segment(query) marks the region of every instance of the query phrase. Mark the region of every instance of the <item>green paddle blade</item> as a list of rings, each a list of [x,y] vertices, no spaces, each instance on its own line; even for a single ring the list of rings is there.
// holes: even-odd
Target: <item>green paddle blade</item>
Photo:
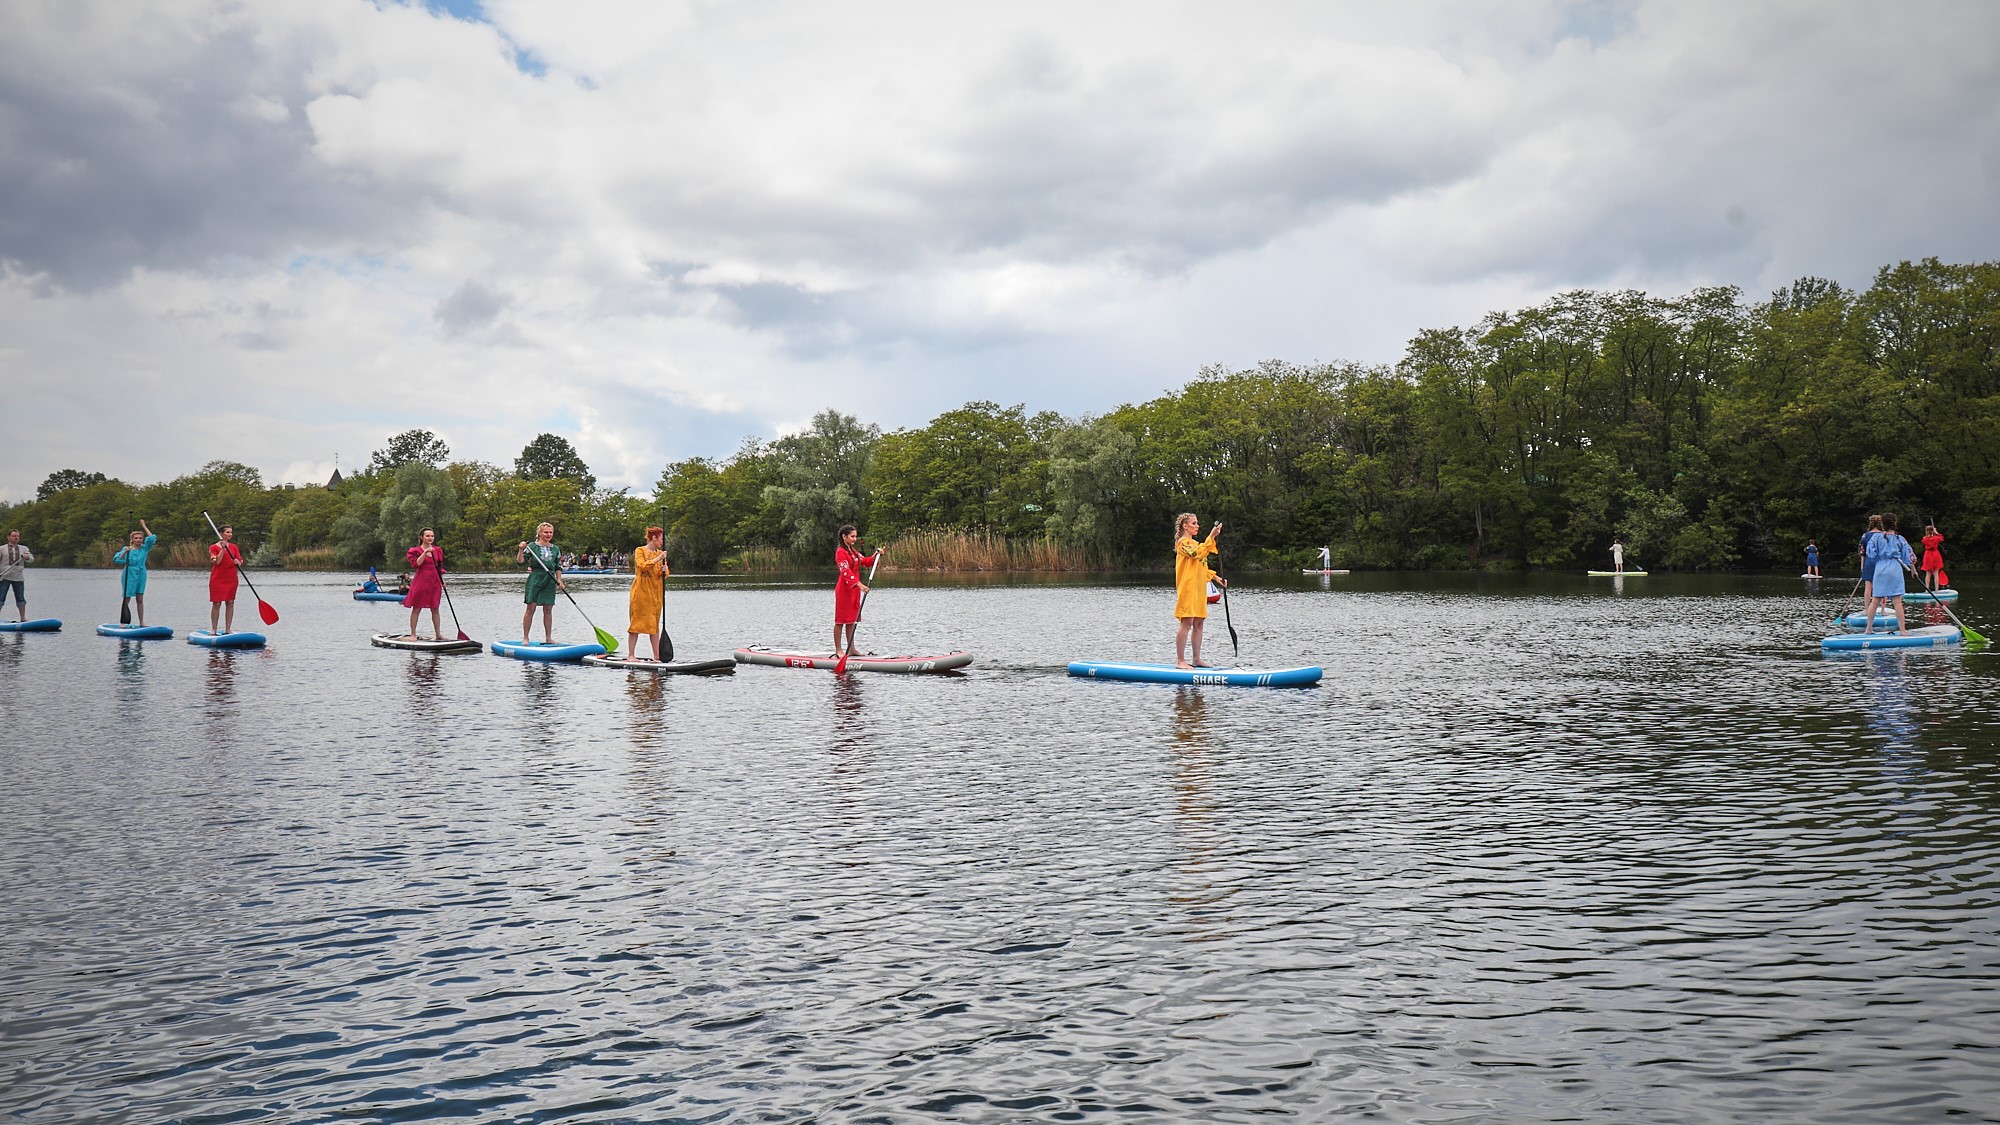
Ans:
[[[619,646],[619,641],[612,635],[600,628],[593,626],[599,644],[605,648],[607,655],[617,653]]]

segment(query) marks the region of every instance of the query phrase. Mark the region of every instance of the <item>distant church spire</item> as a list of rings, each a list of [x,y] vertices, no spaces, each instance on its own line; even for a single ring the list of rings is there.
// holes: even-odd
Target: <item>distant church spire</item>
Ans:
[[[337,487],[342,483],[343,479],[338,467],[338,453],[334,454],[334,470],[325,487],[330,490]]]

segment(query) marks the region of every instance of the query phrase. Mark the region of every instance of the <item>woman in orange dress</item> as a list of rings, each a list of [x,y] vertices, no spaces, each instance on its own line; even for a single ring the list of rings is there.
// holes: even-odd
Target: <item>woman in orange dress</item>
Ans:
[[[629,589],[628,632],[627,651],[633,659],[638,659],[637,638],[642,635],[650,637],[654,662],[665,662],[662,645],[665,579],[670,573],[663,547],[663,528],[656,526],[645,528],[646,543],[635,548],[632,555],[633,579]]]
[[[1214,574],[1204,560],[1217,551],[1216,540],[1222,526],[1221,521],[1216,522],[1204,541],[1193,538],[1199,529],[1199,520],[1194,513],[1184,513],[1177,517],[1175,546],[1177,599],[1174,613],[1179,622],[1176,638],[1176,667],[1184,669],[1213,666],[1201,661],[1201,647],[1207,612],[1206,589],[1211,581],[1226,587],[1227,581]]]

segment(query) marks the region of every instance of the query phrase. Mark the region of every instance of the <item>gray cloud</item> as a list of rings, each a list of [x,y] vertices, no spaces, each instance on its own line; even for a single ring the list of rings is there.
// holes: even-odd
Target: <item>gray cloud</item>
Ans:
[[[446,298],[439,302],[432,316],[448,336],[457,336],[490,325],[512,303],[510,298],[469,278]]]

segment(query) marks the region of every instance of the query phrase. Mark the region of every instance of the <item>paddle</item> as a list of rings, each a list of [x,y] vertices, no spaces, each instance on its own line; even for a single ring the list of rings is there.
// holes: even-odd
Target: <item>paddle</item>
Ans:
[[[119,623],[122,625],[131,625],[131,617],[130,602],[128,597],[121,600],[121,606],[119,614]]]
[[[847,647],[838,658],[834,671],[838,674],[844,674],[853,645],[853,641],[850,633]],[[872,587],[876,569],[879,565],[882,550],[878,548],[871,563],[868,578],[868,584]],[[869,591],[865,589],[857,609],[857,623],[859,619],[861,610],[865,608],[865,604]]]
[[[662,663],[672,662],[674,651],[672,639],[666,628],[665,604],[667,572],[664,563],[664,535],[663,533],[661,554],[662,568],[661,580],[662,584],[658,636],[664,651],[656,652],[656,658]],[[660,510],[661,526],[664,527],[664,509]]]
[[[455,607],[451,602],[449,591],[444,579],[444,568],[439,564],[438,573],[441,591],[445,598],[449,610],[453,618],[458,640],[462,642],[469,642],[473,640],[463,630],[455,613]]]
[[[1941,600],[1934,600],[1933,603],[1944,609],[1963,634],[1968,648],[1983,648],[1989,644],[1988,639],[1965,624],[1950,607],[1948,603]],[[1913,576],[1918,573],[1905,562],[1905,567]]]
[[[244,567],[240,563],[240,547],[237,552],[239,556],[238,573],[257,601],[260,618],[267,625],[277,624],[280,618],[277,610],[262,599],[251,582]],[[218,543],[224,543],[219,528],[204,509],[203,514],[216,536]]]
[[[607,655],[615,653],[618,648],[618,639],[595,625],[567,590],[558,581],[558,588],[584,618],[593,630],[600,645],[605,648]],[[526,551],[527,556],[533,559],[540,568],[552,578],[557,577],[541,559],[539,555],[532,551]]]
[[[1222,600],[1225,610],[1225,622],[1231,638],[1233,655],[1240,659],[1240,648],[1237,631],[1235,630],[1231,619],[1228,593],[1229,587],[1225,578],[1221,584]],[[1219,549],[1215,552],[1216,562],[1220,562],[1220,553]],[[1218,578],[1223,578],[1218,569],[1216,573]]]

